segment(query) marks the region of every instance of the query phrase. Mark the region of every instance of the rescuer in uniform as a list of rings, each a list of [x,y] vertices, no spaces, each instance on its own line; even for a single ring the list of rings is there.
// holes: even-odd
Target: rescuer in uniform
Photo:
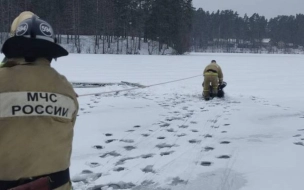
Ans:
[[[206,66],[204,71],[203,96],[205,100],[209,100],[211,98],[209,97],[213,97],[217,96],[218,92],[218,86],[222,84],[223,82],[223,73],[221,67],[217,64],[215,60],[212,60],[210,64]],[[210,87],[212,91],[211,93],[210,91]]]
[[[0,190],[6,190],[12,188],[38,190],[56,189],[57,190],[71,190],[71,185],[69,173],[70,160],[72,148],[73,130],[75,123],[78,110],[78,103],[75,92],[70,84],[65,77],[61,75],[50,66],[52,60],[63,56],[67,56],[68,52],[56,43],[52,26],[31,12],[22,12],[14,21],[11,26],[10,38],[5,41],[2,48],[5,58],[1,65],[0,72]]]

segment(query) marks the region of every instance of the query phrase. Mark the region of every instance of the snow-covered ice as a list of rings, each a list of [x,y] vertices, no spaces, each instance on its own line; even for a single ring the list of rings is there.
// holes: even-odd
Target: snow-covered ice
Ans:
[[[303,81],[304,59],[303,55],[255,55],[233,54],[191,54],[186,56],[139,56],[117,55],[72,55],[55,63],[54,67],[67,76],[70,81],[97,82],[116,82],[125,81],[149,85],[193,76],[201,74],[204,68],[212,59],[216,59],[224,71],[224,79],[228,82],[225,99],[215,99],[207,103],[201,99],[203,77],[200,77],[174,83],[122,93],[83,97],[79,98],[81,108],[76,126],[71,171],[73,177],[77,176],[87,169],[94,174],[102,173],[101,177],[84,183],[74,183],[75,189],[127,189],[142,190],[157,189],[188,190],[299,190],[304,188],[303,180],[304,154],[303,140],[304,136]],[[101,88],[83,89],[76,89],[79,94],[125,89],[131,87],[114,85]],[[99,150],[96,146],[103,147]]]
[[[74,189],[92,189],[172,190],[302,190],[304,186],[304,110],[303,106],[304,88],[304,55],[264,55],[242,54],[192,54],[184,56],[106,55],[80,55],[72,54],[53,63],[54,67],[72,82],[102,82],[117,83],[123,81],[148,85],[189,77],[202,74],[204,68],[213,58],[220,64],[224,73],[224,79],[228,84],[225,90],[227,96],[223,99],[216,99],[206,102],[201,99],[203,77],[192,78],[188,80],[125,92],[102,95],[79,97],[80,108],[75,130],[71,168]],[[96,88],[76,88],[77,94],[83,94],[133,88],[125,85],[114,85]]]

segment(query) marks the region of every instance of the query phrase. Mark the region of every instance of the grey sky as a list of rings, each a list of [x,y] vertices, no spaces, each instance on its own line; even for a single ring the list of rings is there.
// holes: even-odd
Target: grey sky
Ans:
[[[210,11],[211,12],[219,10],[223,10],[230,9],[238,12],[242,18],[246,12],[249,17],[254,13],[258,13],[258,14],[266,17],[267,19],[275,17],[279,15],[295,15],[299,13],[304,14],[304,0],[193,0],[193,6],[197,8],[202,8],[206,11]]]

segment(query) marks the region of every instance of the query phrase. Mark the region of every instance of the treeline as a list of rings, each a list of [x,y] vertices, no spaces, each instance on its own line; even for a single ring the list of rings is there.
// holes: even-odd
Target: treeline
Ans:
[[[268,20],[263,16],[256,14],[249,16],[239,16],[238,13],[231,10],[212,12],[205,11],[201,8],[195,10],[192,5],[192,0],[0,0],[0,44],[8,37],[5,33],[9,30],[10,25],[15,17],[21,12],[25,10],[32,11],[50,23],[57,34],[58,42],[73,43],[77,49],[78,54],[82,51],[80,43],[81,39],[80,35],[89,35],[94,37],[95,50],[102,47],[103,53],[107,53],[105,50],[115,43],[118,51],[122,45],[126,45],[127,53],[137,53],[133,49],[140,50],[143,42],[153,42],[157,41],[158,51],[162,51],[167,48],[171,47],[175,50],[177,54],[182,54],[188,51],[204,51],[209,48],[216,49],[225,49],[227,53],[232,49],[241,48],[260,49],[264,47],[292,47],[296,48],[304,45],[304,14],[298,14],[295,16],[278,16]],[[262,41],[267,38],[271,41]]]
[[[131,37],[133,41],[136,38],[137,49],[140,49],[141,40],[148,41],[158,41],[160,50],[164,48],[171,47],[175,49],[177,54],[181,54],[188,50],[190,45],[190,37],[193,11],[192,0],[0,0],[0,30],[7,31],[12,21],[21,11],[28,10],[32,11],[49,22],[53,27],[57,34],[68,35],[68,40],[72,40],[76,46],[80,46],[80,35],[94,35],[96,38],[96,46],[109,44],[114,41],[119,42],[118,39]],[[59,42],[62,36],[58,36]]]
[[[298,14],[295,16],[279,16],[267,20],[265,17],[258,14],[254,14],[249,17],[246,14],[244,17],[240,17],[237,12],[231,10],[219,11],[211,13],[200,8],[199,10],[194,11],[192,37],[192,44],[195,49],[205,49],[209,47],[223,48],[224,46],[227,50],[235,48],[241,48],[260,49],[263,47],[273,47],[284,48],[288,47],[293,48],[297,48],[304,45],[304,14]]]

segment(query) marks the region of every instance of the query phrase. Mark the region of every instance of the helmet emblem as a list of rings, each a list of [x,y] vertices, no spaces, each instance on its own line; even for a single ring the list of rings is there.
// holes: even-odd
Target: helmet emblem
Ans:
[[[24,24],[19,25],[16,31],[16,36],[21,36],[25,34],[27,32],[28,28],[28,24],[26,23],[22,23]]]
[[[40,31],[46,36],[47,36],[51,37],[53,34],[51,27],[47,24],[45,23],[41,23],[40,26]]]

